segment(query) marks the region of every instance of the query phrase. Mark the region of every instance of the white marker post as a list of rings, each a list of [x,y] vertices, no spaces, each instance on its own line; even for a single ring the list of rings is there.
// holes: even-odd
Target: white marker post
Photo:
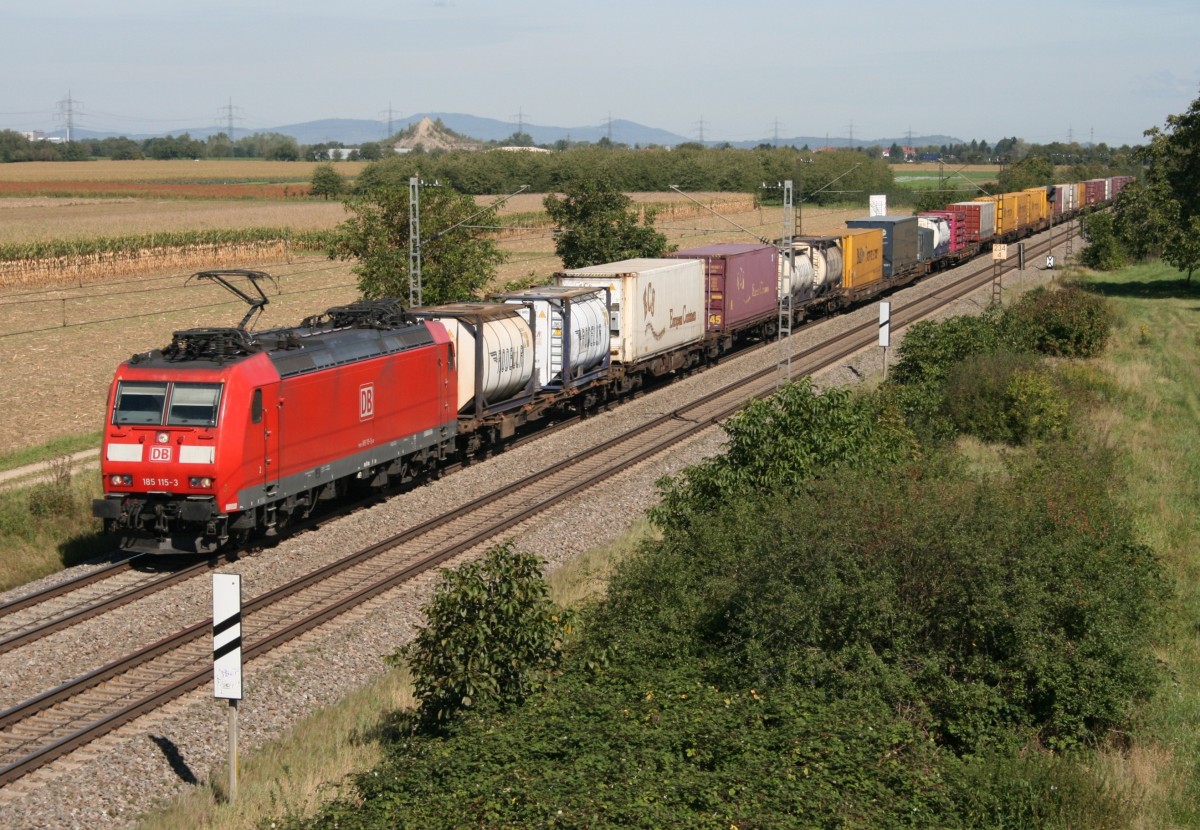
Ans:
[[[236,800],[237,788],[237,748],[238,738],[237,707],[242,695],[241,579],[239,574],[213,574],[213,645],[214,667],[214,697],[229,699],[229,748],[228,752],[229,778],[228,800],[232,803]]]
[[[890,302],[884,301],[880,303],[879,328],[879,344],[883,351],[883,374],[885,381],[887,376],[887,352],[890,342]]]

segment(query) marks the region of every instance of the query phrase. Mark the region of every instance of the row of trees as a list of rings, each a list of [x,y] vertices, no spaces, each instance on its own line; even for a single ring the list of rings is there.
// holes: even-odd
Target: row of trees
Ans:
[[[107,158],[116,160],[165,159],[249,158],[286,161],[318,161],[328,159],[332,149],[345,150],[345,145],[340,142],[329,142],[302,146],[293,137],[273,132],[257,133],[234,140],[222,132],[205,139],[195,138],[186,133],[176,136],[154,137],[138,141],[124,137],[112,137],[100,139],[83,139],[60,143],[41,140],[32,140],[17,132],[6,130],[0,132],[0,162],[45,161],[84,161],[94,158]],[[389,144],[385,142],[368,142],[346,151],[344,156],[349,160],[374,160],[383,158]]]

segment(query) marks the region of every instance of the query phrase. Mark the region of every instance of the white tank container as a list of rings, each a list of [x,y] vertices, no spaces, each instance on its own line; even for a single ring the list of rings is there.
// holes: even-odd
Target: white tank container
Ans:
[[[519,308],[534,332],[534,351],[538,385],[542,388],[557,388],[585,375],[604,364],[609,354],[609,306],[607,290],[602,288],[582,288],[563,286],[543,286],[494,297]]]
[[[801,241],[795,243],[797,259],[802,257],[810,261],[813,271],[813,296],[819,295],[840,287],[843,270],[843,261],[841,248],[831,239],[828,244],[817,244]]]
[[[483,412],[516,397],[528,387],[534,375],[535,357],[530,325],[517,307],[499,304],[462,303],[443,306],[415,308],[413,312],[420,317],[441,322],[449,335],[456,355],[458,380],[459,413]]]
[[[610,292],[610,353],[614,362],[630,364],[703,340],[705,333],[705,279],[703,261],[695,259],[639,258],[564,271],[556,275],[556,282],[562,286],[608,288]]]
[[[790,292],[794,303],[809,299],[815,295],[815,274],[813,265],[806,252],[802,254],[798,250],[793,257],[786,256],[780,257],[780,267],[781,273],[779,298]]]

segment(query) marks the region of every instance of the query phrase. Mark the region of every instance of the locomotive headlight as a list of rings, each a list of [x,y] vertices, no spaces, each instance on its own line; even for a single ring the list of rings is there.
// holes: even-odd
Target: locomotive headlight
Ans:
[[[157,443],[161,444],[165,444],[169,442],[170,438],[169,433],[165,432],[158,432],[156,435],[156,439]]]
[[[132,485],[133,478],[132,475],[113,474],[110,478],[111,484],[115,486],[127,486]]]
[[[210,489],[213,485],[213,479],[210,477],[189,477],[189,483],[191,487],[201,489]]]

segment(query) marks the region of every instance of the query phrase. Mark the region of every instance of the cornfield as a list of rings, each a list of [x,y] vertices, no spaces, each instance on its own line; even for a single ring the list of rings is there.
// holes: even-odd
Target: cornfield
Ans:
[[[0,245],[0,288],[32,285],[81,284],[104,280],[115,276],[196,267],[216,267],[244,263],[289,260],[292,251],[322,251],[328,248],[329,233],[324,231],[299,232],[284,228],[252,228],[173,232],[73,240],[65,239]]]

